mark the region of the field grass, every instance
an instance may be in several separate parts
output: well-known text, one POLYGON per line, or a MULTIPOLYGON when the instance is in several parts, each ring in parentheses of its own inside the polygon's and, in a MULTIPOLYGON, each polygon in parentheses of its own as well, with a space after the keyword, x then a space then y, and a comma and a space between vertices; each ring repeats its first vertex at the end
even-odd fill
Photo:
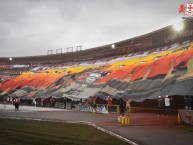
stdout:
POLYGON ((12 119, 8 119, 0 118, 0 144, 3 145, 113 145, 124 145, 128 144, 124 142, 103 132, 96 129, 90 126, 81 124, 73 124, 57 122, 37 121, 24 120, 12 119))
POLYGON ((174 125, 176 126, 173 125, 168 127, 174 128, 174 129, 183 131, 188 132, 192 132, 193 134, 193 126, 191 125, 186 124, 183 124, 179 125, 174 125))
POLYGON ((193 132, 193 126, 189 125, 182 125, 177 128, 180 130, 182 130, 188 132, 193 132))
POLYGON ((183 129, 184 131, 193 132, 193 128, 188 127, 190 128, 186 127, 188 128, 183 129))

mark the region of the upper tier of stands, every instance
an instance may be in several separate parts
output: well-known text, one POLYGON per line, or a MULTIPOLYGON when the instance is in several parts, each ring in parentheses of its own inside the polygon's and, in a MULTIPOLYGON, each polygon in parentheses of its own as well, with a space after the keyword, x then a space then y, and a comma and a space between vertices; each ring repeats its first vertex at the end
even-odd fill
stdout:
MULTIPOLYGON (((147 51, 134 53, 111 58, 98 60, 99 61, 76 63, 66 63, 53 66, 39 66, 32 69, 31 70, 9 80, 4 81, 0 86, 1 95, 11 93, 21 97, 47 97, 51 96, 77 98, 87 98, 94 95, 104 98, 105 96, 110 95, 116 97, 120 96, 124 97, 129 95, 135 100, 139 101, 148 98, 152 98, 161 93, 170 93, 165 90, 173 81, 178 82, 177 80, 182 80, 183 76, 187 76, 183 78, 191 78, 193 75, 189 75, 193 72, 191 70, 193 51, 193 44, 190 40, 185 42, 182 45, 176 44, 171 47, 165 47, 168 49, 155 49, 155 51, 147 51), (164 88, 165 92, 162 92, 164 88)), ((171 93, 175 94, 175 90, 171 93)), ((173 87, 176 87, 174 82, 173 87)), ((193 86, 190 85, 188 89, 193 86)))

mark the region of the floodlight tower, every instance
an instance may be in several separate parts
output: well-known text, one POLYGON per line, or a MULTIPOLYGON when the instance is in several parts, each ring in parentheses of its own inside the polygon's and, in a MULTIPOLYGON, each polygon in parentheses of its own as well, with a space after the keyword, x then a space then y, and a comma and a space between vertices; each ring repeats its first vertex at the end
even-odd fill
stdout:
POLYGON ((115 44, 112 44, 111 47, 113 49, 115 49, 115 44))
POLYGON ((174 24, 173 23, 173 27, 175 31, 181 31, 184 27, 184 26, 183 22, 178 22, 174 24))
POLYGON ((12 62, 13 58, 11 56, 9 59, 9 65, 12 65, 12 62))

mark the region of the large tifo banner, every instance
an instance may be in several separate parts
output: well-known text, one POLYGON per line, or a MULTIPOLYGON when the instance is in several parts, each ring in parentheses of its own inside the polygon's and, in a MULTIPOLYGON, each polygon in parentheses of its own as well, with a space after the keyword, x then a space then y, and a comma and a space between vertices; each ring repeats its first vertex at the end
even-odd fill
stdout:
POLYGON ((189 124, 193 125, 193 110, 185 110, 179 109, 179 113, 182 120, 184 122, 188 124, 189 124))

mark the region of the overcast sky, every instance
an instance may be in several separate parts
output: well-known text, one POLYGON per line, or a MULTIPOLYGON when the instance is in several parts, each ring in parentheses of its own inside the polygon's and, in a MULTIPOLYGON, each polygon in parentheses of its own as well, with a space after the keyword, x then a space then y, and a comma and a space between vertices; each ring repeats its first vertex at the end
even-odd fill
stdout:
POLYGON ((161 0, 157 1, 153 0, 0 0, 0 57, 30 56, 37 55, 46 55, 48 50, 52 49, 63 48, 63 52, 68 47, 74 47, 78 45, 82 45, 83 49, 86 49, 109 44, 136 36, 141 35, 172 24, 181 19, 183 15, 178 13, 179 4, 186 4, 191 1, 181 0, 161 0))

